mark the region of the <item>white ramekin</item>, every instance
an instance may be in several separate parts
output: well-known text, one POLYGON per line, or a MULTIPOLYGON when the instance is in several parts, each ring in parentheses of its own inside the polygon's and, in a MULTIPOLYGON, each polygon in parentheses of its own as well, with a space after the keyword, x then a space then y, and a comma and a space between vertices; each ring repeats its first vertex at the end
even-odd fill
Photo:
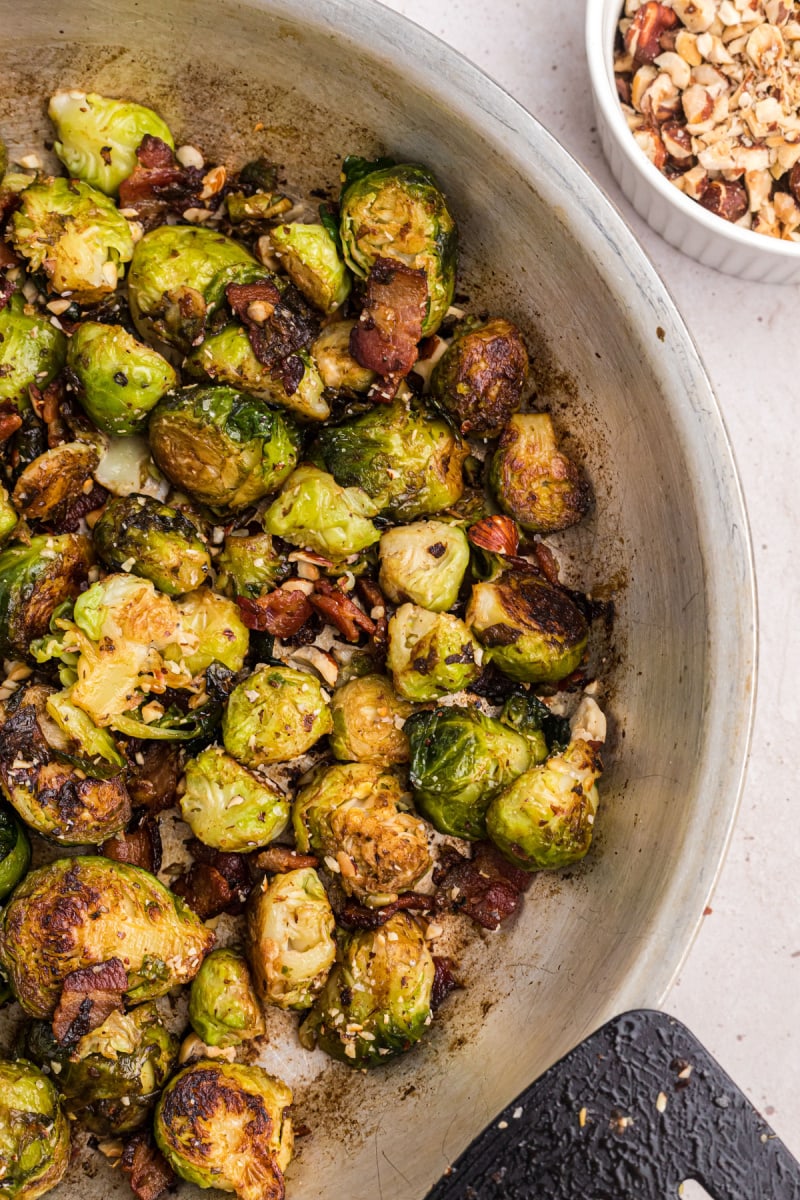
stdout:
POLYGON ((613 68, 613 51, 616 27, 625 0, 586 0, 586 50, 599 132, 603 149, 612 171, 623 192, 635 209, 660 236, 687 255, 705 265, 749 281, 781 284, 800 283, 800 244, 755 233, 732 224, 706 210, 679 191, 649 160, 633 138, 618 99, 613 68))

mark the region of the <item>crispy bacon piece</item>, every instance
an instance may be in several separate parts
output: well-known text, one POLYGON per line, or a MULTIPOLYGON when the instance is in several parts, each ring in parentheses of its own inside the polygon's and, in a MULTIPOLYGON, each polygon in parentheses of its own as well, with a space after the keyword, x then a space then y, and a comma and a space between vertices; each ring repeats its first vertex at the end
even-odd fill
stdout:
POLYGON ((162 845, 158 821, 147 812, 133 829, 116 835, 102 844, 101 853, 106 857, 119 862, 135 865, 155 874, 160 870, 162 857, 162 845))
POLYGON ((223 876, 216 868, 204 863, 195 863, 190 869, 179 876, 171 885, 171 890, 183 900, 196 914, 202 920, 206 920, 228 910, 235 901, 233 892, 223 876))
POLYGON ((433 956, 435 971, 431 997, 431 1006, 434 1011, 438 1009, 449 994, 460 986, 453 975, 453 961, 446 957, 433 956))
POLYGON ((82 518, 102 507, 107 501, 109 494, 101 485, 94 483, 92 489, 88 494, 82 493, 69 503, 61 519, 58 523, 58 532, 75 532, 79 529, 82 518))
POLYGON ((468 859, 450 846, 443 847, 432 879, 437 886, 437 908, 441 911, 462 911, 478 924, 490 930, 496 930, 502 921, 514 913, 519 905, 522 893, 530 883, 530 875, 509 863, 491 843, 482 842, 475 845, 472 858, 468 859))
POLYGON ((195 167, 184 167, 178 162, 169 146, 160 139, 148 134, 143 139, 137 150, 137 166, 129 177, 121 183, 119 191, 120 207, 135 209, 140 221, 148 228, 161 223, 168 212, 181 214, 188 208, 203 204, 200 197, 204 187, 203 179, 204 171, 195 167))
POLYGON ((365 609, 375 624, 375 629, 371 636, 372 647, 378 656, 385 656, 388 645, 388 626, 387 603, 377 584, 372 580, 366 577, 359 577, 356 581, 356 590, 364 605, 365 609), (376 617, 371 617, 374 610, 383 608, 383 615, 376 617))
POLYGON ((318 867, 320 861, 316 856, 303 854, 289 847, 273 845, 258 853, 254 859, 254 866, 258 869, 273 873, 283 874, 293 870, 318 867))
POLYGON ((61 1046, 73 1046, 84 1036, 101 1025, 113 1011, 123 1009, 122 997, 128 986, 127 974, 121 960, 115 957, 102 963, 71 972, 65 978, 60 999, 55 1011, 52 1024, 54 1037, 61 1046))
POLYGON ((243 284, 229 284, 226 289, 226 296, 233 313, 244 323, 252 322, 261 325, 271 317, 281 300, 281 293, 275 284, 267 278, 253 283, 243 284))
POLYGON ((152 815, 172 807, 181 771, 181 760, 180 751, 177 744, 144 739, 132 739, 127 745, 127 754, 129 765, 127 772, 127 785, 133 806, 147 808, 152 815))
POLYGON ((176 1182, 176 1177, 161 1153, 155 1145, 149 1132, 134 1134, 126 1144, 120 1162, 123 1171, 129 1176, 131 1188, 138 1200, 156 1200, 176 1182))
POLYGON ((305 366, 297 351, 307 348, 319 333, 319 320, 298 290, 290 283, 281 292, 272 281, 266 279, 249 284, 230 284, 226 289, 226 297, 232 310, 245 326, 253 352, 258 361, 269 369, 273 378, 281 381, 287 393, 291 395, 296 391, 303 376, 305 366))
MULTIPOLYGON (((16 289, 16 285, 9 280, 5 276, 0 276, 0 312, 6 307, 11 297, 16 289)), ((13 265, 14 261, 14 257, 0 238, 0 269, 13 265), (11 255, 10 260, 7 255, 11 255)))
POLYGON ((354 902, 347 902, 337 913, 338 921, 347 928, 373 930, 382 926, 399 911, 409 911, 432 912, 436 907, 436 900, 434 896, 420 893, 409 892, 401 895, 394 901, 386 905, 376 908, 360 905, 354 902))
POLYGON ((378 257, 367 278, 365 304, 358 323, 351 332, 350 350, 360 365, 382 376, 406 376, 417 360, 428 293, 427 278, 424 270, 411 268, 391 258, 378 257))
POLYGON ((47 429, 47 438, 48 448, 52 448, 67 440, 64 422, 62 418, 62 407, 64 396, 62 381, 58 379, 51 382, 43 391, 33 384, 29 385, 29 394, 32 407, 36 416, 43 421, 47 429))
POLYGON ((279 588, 265 596, 254 599, 241 596, 236 599, 243 623, 250 629, 261 632, 266 632, 281 639, 293 636, 303 627, 312 615, 313 610, 306 596, 302 591, 279 588))
POLYGON ((349 643, 358 641, 361 631, 373 635, 376 631, 376 623, 339 588, 322 579, 315 584, 315 590, 308 598, 309 602, 327 623, 334 625, 349 643))
POLYGON ((0 444, 6 442, 22 425, 22 419, 19 413, 11 407, 0 410, 0 444))
POLYGON ((240 911, 247 899, 253 883, 248 857, 242 854, 220 851, 207 846, 198 839, 192 838, 188 844, 188 848, 195 862, 213 867, 225 880, 232 894, 231 906, 225 911, 234 912, 240 911))

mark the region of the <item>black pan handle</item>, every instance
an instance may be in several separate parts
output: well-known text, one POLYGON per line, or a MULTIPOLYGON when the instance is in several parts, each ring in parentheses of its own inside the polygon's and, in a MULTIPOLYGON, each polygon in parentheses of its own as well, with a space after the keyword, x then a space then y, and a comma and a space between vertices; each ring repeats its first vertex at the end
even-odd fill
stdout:
POLYGON ((714 1200, 800 1200, 800 1166, 745 1096, 685 1026, 663 1013, 641 1010, 621 1015, 598 1030, 533 1083, 474 1141, 427 1196, 426 1200, 671 1200, 678 1197, 681 1183, 695 1179, 714 1200))

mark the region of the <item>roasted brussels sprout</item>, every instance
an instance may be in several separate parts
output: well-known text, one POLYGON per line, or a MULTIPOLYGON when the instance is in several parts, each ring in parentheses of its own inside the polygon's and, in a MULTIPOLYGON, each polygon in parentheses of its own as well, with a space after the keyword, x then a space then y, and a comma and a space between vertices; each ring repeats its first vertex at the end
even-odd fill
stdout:
POLYGON ((30 841, 24 827, 9 808, 4 805, 0 808, 0 901, 9 895, 28 870, 31 856, 30 841))
POLYGON ((270 232, 270 239, 283 268, 297 288, 319 309, 327 315, 341 307, 350 293, 350 279, 333 236, 323 224, 290 223, 273 227, 270 232))
MULTIPOLYGON (((126 768, 129 762, 120 751, 113 737, 107 729, 101 729, 92 722, 89 715, 72 702, 72 688, 50 693, 46 698, 45 711, 71 745, 59 745, 52 735, 52 727, 45 729, 45 738, 53 749, 68 750, 76 757, 88 760, 104 759, 114 767, 126 768)), ((42 714, 38 706, 37 713, 40 725, 42 724, 42 714)), ((30 689, 24 693, 27 701, 30 689)))
POLYGON ((136 245, 128 277, 129 298, 132 316, 139 332, 147 341, 160 340, 187 352, 203 338, 207 318, 224 302, 226 285, 264 276, 265 270, 241 244, 213 230, 191 226, 162 225, 148 232, 136 245))
MULTIPOLYGON (((228 192, 225 197, 225 206, 229 221, 235 225, 253 225, 257 223, 272 220, 291 210, 295 204, 290 198, 272 190, 266 191, 259 190, 247 195, 243 192, 228 192)), ((239 175, 240 182, 245 183, 245 167, 239 175)))
POLYGON ((111 570, 125 570, 152 581, 159 590, 171 596, 195 590, 208 578, 211 568, 210 554, 199 537, 197 528, 177 510, 140 493, 111 500, 93 530, 93 540, 99 556, 111 570))
POLYGON ((378 405, 353 420, 321 430, 315 444, 315 455, 343 487, 359 486, 374 500, 382 514, 404 522, 448 508, 461 497, 463 490, 462 464, 469 453, 468 447, 459 440, 445 421, 428 416, 418 403, 399 397, 389 405, 378 405))
POLYGON ((115 290, 124 273, 124 265, 131 260, 134 247, 129 225, 110 199, 102 193, 82 182, 60 178, 51 178, 30 184, 21 194, 20 205, 11 218, 10 229, 12 243, 17 254, 26 259, 34 271, 44 270, 51 291, 69 295, 72 300, 86 305, 98 302, 115 290))
POLYGON ((48 111, 58 138, 53 147, 72 178, 79 179, 109 195, 115 195, 121 182, 131 174, 137 164, 136 151, 145 135, 152 135, 174 148, 172 136, 166 123, 152 110, 133 102, 107 98, 93 93, 87 94, 77 91, 64 91, 55 93, 49 102, 48 111))
POLYGON ((434 176, 427 168, 418 164, 387 165, 350 157, 343 162, 344 182, 340 205, 340 231, 346 263, 355 274, 364 279, 379 256, 397 259, 413 269, 425 269, 428 288, 426 315, 422 331, 425 336, 435 333, 452 301, 455 287, 457 260, 457 229, 434 176))
POLYGON ((21 1052, 28 1058, 54 1073, 67 1115, 101 1138, 131 1133, 145 1125, 160 1093, 176 1064, 179 1044, 163 1023, 155 1003, 150 1002, 136 1007, 126 1013, 115 1011, 96 1029, 82 1037, 75 1048, 63 1048, 54 1038, 51 1026, 47 1021, 29 1021, 22 1034, 21 1052))
POLYGON ((93 487, 92 472, 99 462, 100 454, 97 447, 91 443, 75 441, 62 443, 37 456, 18 474, 12 495, 13 501, 20 515, 28 519, 59 523, 66 515, 70 506, 83 492, 84 487, 93 487))
POLYGON ((85 582, 93 559, 91 543, 84 535, 65 534, 34 536, 28 544, 10 543, 0 553, 0 654, 6 657, 27 656, 31 641, 47 632, 53 612, 65 601, 74 599, 85 582))
POLYGON ((432 1018, 432 995, 435 965, 419 925, 406 913, 395 913, 380 929, 340 935, 336 963, 322 992, 300 1028, 300 1040, 306 1048, 319 1047, 338 1060, 356 1068, 373 1067, 393 1056, 408 1050, 422 1037, 432 1018))
POLYGON ((271 535, 267 533, 253 534, 236 531, 225 537, 222 551, 216 559, 217 577, 217 587, 233 598, 240 596, 256 598, 270 591, 286 578, 291 568, 286 559, 276 549, 271 535))
POLYGON ((197 838, 207 845, 226 852, 246 852, 266 845, 284 831, 290 819, 290 803, 271 781, 248 770, 218 746, 209 746, 198 757, 187 762, 185 770, 185 789, 180 800, 181 814, 197 838))
POLYGON ((431 862, 425 824, 410 811, 410 797, 395 774, 377 764, 355 762, 318 768, 309 782, 298 792, 293 808, 293 822, 298 850, 320 855, 331 869, 339 873, 342 885, 348 893, 373 904, 390 903, 400 893, 411 889, 428 870, 431 862))
POLYGON ((400 696, 410 701, 423 702, 438 699, 444 694, 463 690, 475 682, 481 671, 482 649, 462 620, 446 612, 435 613, 413 604, 403 604, 389 621, 387 667, 391 673, 395 689, 400 696))
POLYGON ((66 360, 67 340, 63 332, 52 325, 49 319, 39 314, 26 315, 24 296, 18 292, 13 294, 5 307, 0 310, 0 402, 11 402, 21 411, 30 408, 28 388, 33 384, 43 390, 61 371, 66 360))
POLYGON ((189 1019, 193 1029, 206 1045, 217 1047, 234 1046, 263 1034, 265 1026, 260 1003, 254 991, 247 962, 241 954, 231 949, 219 949, 211 952, 204 960, 191 985, 189 1007, 189 1019))
POLYGON ((165 661, 182 664, 193 677, 206 671, 215 661, 235 672, 242 669, 249 645, 249 633, 241 618, 238 607, 235 603, 207 588, 201 588, 177 599, 174 603, 178 618, 180 633, 178 642, 164 650, 165 661))
POLYGON ((311 353, 315 361, 325 387, 335 391, 349 391, 359 394, 368 392, 376 378, 375 373, 359 364, 350 352, 350 335, 357 322, 353 320, 341 320, 327 325, 311 346, 311 353))
POLYGON ((126 496, 136 493, 149 495, 163 501, 169 494, 170 484, 160 472, 151 457, 148 443, 144 437, 133 435, 121 437, 109 437, 99 464, 94 473, 95 481, 115 496, 126 496))
POLYGON ((145 430, 150 411, 166 393, 177 384, 177 375, 173 367, 153 349, 138 341, 121 326, 85 321, 78 326, 70 339, 67 361, 79 384, 77 396, 82 407, 97 427, 108 434, 125 436, 145 430))
POLYGON ((259 399, 229 387, 195 385, 172 392, 162 399, 151 415, 149 428, 150 446, 157 465, 174 484, 202 503, 221 509, 242 509, 279 488, 290 475, 298 459, 300 440, 295 428, 281 415, 271 410, 259 399))
POLYGON ((523 736, 528 743, 531 757, 530 766, 534 766, 546 759, 548 754, 548 743, 543 724, 550 724, 555 720, 545 704, 530 691, 517 695, 513 695, 507 699, 503 706, 500 718, 501 722, 523 736))
POLYGON ((12 982, 16 996, 28 1016, 49 1018, 57 1005, 65 977, 75 970, 103 963, 116 956, 123 960, 128 977, 127 1000, 133 1004, 156 998, 194 977, 205 954, 211 949, 215 937, 183 903, 148 872, 134 866, 99 857, 60 858, 28 874, 15 891, 4 909, 0 926, 0 959, 12 982), (53 928, 59 928, 59 937, 52 936, 53 928))
POLYGON ((6 541, 17 525, 19 519, 18 515, 11 502, 10 498, 6 489, 0 483, 0 546, 6 541))
POLYGON ((472 325, 457 336, 436 364, 431 377, 430 390, 433 402, 453 418, 463 433, 492 437, 499 435, 507 421, 520 407, 523 389, 528 373, 528 357, 523 337, 515 325, 501 318, 494 318, 476 327, 472 325))
POLYGON ((282 666, 263 666, 232 690, 223 719, 222 726, 225 749, 244 766, 257 767, 289 760, 305 752, 333 728, 328 701, 316 678, 305 672, 282 666))
POLYGON ((235 1193, 242 1200, 277 1200, 284 1195, 283 1174, 292 1156, 293 1136, 289 1110, 293 1099, 290 1087, 255 1065, 202 1060, 189 1064, 173 1078, 165 1090, 156 1110, 154 1130, 157 1143, 171 1167, 180 1177, 203 1188, 235 1193))
POLYGON ((341 559, 368 547, 380 539, 380 533, 370 519, 378 514, 378 508, 366 493, 357 485, 341 487, 331 474, 304 463, 295 470, 284 485, 280 494, 264 514, 264 526, 267 531, 295 545, 314 550, 335 559, 341 559))
POLYGON ((330 414, 330 407, 323 395, 324 384, 314 359, 306 350, 297 351, 304 368, 303 374, 294 391, 290 392, 282 380, 273 376, 271 370, 259 362, 254 353, 246 330, 240 325, 229 325, 207 337, 193 350, 184 363, 184 372, 193 379, 204 379, 242 389, 251 395, 293 412, 300 421, 324 421, 330 414))
POLYGON ((465 616, 466 623, 484 646, 484 660, 493 663, 512 679, 524 682, 556 683, 572 673, 581 663, 588 639, 588 627, 584 616, 563 590, 532 574, 505 572, 496 581, 475 584, 465 616))
POLYGON ((513 416, 504 430, 490 465, 489 480, 501 508, 528 531, 543 534, 559 531, 579 522, 588 510, 591 497, 589 486, 574 462, 559 450, 551 418, 547 413, 526 413, 513 416))
POLYGON ((408 601, 434 612, 443 612, 455 604, 470 557, 469 544, 464 530, 458 525, 442 521, 431 520, 417 522, 387 530, 381 537, 379 583, 386 597, 396 605, 408 601))
POLYGON ((253 893, 249 902, 247 920, 247 951, 257 990, 263 1002, 284 1009, 307 1010, 323 986, 335 958, 336 948, 333 936, 335 921, 328 897, 314 868, 302 868, 274 876, 253 893))
POLYGON ((396 695, 389 680, 380 675, 370 674, 352 679, 334 692, 331 704, 333 727, 329 742, 334 755, 338 760, 388 764, 407 762, 409 757, 408 740, 403 729, 404 723, 413 710, 412 706, 396 695))
POLYGON ((405 730, 410 742, 410 779, 417 806, 439 832, 473 840, 485 838, 485 811, 492 797, 524 772, 530 764, 530 750, 525 738, 477 709, 455 706, 416 712, 406 723, 405 730))
POLYGON ((52 1082, 37 1067, 22 1059, 12 1062, 0 1061, 0 1093, 2 1097, 2 1111, 0 1115, 0 1196, 5 1200, 34 1200, 52 1189, 62 1178, 69 1164, 70 1141, 69 1123, 62 1110, 58 1094, 52 1082))

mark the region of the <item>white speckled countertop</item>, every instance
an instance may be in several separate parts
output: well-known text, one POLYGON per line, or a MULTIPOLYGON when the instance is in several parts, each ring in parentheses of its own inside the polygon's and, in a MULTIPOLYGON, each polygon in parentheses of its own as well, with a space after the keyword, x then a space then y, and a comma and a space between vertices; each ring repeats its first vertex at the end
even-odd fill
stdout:
POLYGON ((800 554, 800 334, 800 288, 747 284, 699 266, 659 239, 633 212, 610 175, 598 144, 584 57, 584 4, 521 0, 386 0, 388 6, 418 22, 470 58, 534 114, 585 167, 620 209, 670 289, 699 348, 721 404, 743 481, 754 545, 760 613, 759 696, 748 779, 731 848, 700 934, 664 1007, 687 1024, 750 1097, 796 1156, 800 1157, 798 1086, 800 1079, 800 825, 794 739, 800 723, 800 554))

